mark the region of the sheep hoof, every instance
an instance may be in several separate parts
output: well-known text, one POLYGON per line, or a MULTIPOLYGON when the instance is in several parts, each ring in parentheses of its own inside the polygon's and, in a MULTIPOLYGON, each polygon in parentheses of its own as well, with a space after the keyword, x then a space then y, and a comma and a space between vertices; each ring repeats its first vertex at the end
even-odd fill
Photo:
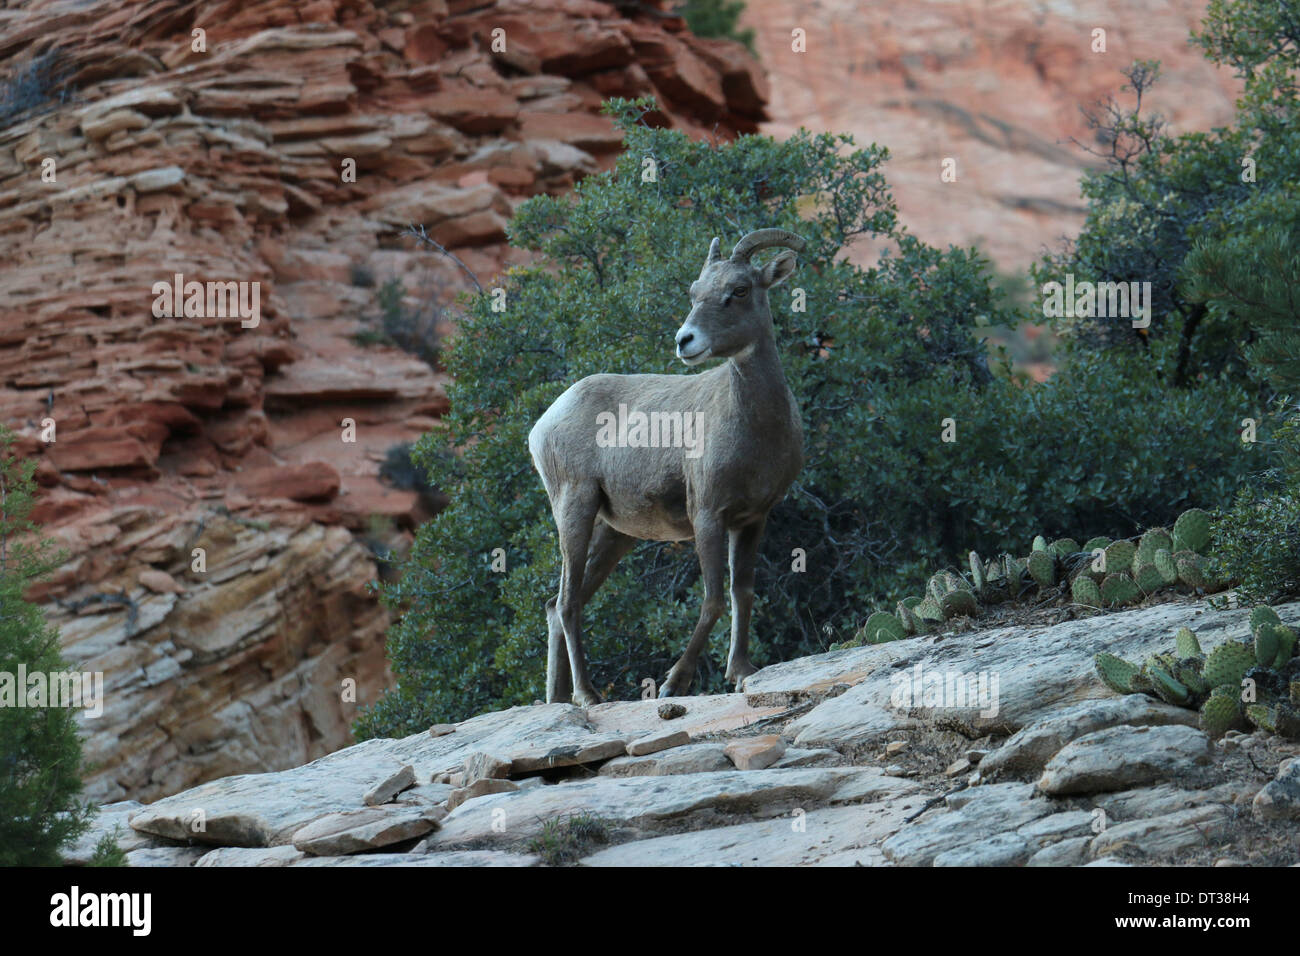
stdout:
POLYGON ((691 679, 681 680, 675 675, 670 673, 659 690, 658 695, 659 698, 666 698, 686 695, 691 679))
POLYGON ((592 689, 574 691, 572 700, 575 705, 583 707, 590 707, 602 703, 601 696, 592 689))
POLYGON ((725 675, 726 680, 733 683, 737 692, 742 691, 745 680, 759 669, 746 659, 730 664, 725 675))

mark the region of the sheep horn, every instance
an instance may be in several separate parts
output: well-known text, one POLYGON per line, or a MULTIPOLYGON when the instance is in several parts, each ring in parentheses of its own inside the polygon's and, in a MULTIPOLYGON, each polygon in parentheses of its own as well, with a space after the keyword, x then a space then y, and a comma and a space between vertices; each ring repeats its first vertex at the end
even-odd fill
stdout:
POLYGON ((747 263, 754 254, 763 249, 775 246, 782 246, 790 248, 798 252, 803 250, 806 244, 804 239, 790 231, 774 228, 753 231, 741 239, 733 249, 730 259, 734 262, 747 263))

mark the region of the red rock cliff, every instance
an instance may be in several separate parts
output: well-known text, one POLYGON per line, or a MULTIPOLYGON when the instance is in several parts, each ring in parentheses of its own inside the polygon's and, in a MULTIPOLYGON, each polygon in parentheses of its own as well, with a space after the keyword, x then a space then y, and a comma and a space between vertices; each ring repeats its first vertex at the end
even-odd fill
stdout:
POLYGON ((416 495, 381 481, 378 468, 387 449, 430 430, 447 406, 440 374, 404 352, 355 342, 363 318, 376 312, 376 285, 401 279, 411 308, 468 282, 457 265, 400 237, 407 223, 421 224, 484 280, 508 262, 504 228, 513 208, 530 194, 558 192, 611 161, 620 137, 597 109, 606 96, 656 94, 664 121, 698 135, 732 135, 765 119, 766 82, 754 61, 736 43, 692 38, 678 20, 642 3, 632 14, 591 0, 460 2, 91 0, 77 4, 31 0, 0 11, 0 74, 41 87, 41 63, 62 79, 65 102, 36 101, 0 120, 0 414, 39 462, 39 519, 69 552, 69 562, 37 594, 61 629, 67 658, 77 670, 105 672, 104 716, 85 722, 92 799, 151 799, 217 776, 294 766, 346 744, 357 704, 371 701, 388 679, 382 641, 387 618, 366 586, 377 570, 359 531, 392 539, 424 516, 416 495), (154 284, 188 281, 257 283, 261 318, 256 328, 202 308, 157 316, 154 284))

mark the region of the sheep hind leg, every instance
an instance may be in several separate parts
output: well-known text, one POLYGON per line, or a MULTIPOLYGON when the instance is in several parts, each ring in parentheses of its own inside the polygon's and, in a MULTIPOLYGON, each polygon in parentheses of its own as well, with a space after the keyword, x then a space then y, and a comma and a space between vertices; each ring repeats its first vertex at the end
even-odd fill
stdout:
POLYGON ((601 701, 592 684, 588 675, 582 636, 582 618, 585 570, 599 507, 600 491, 595 483, 569 486, 563 490, 553 508, 560 541, 562 568, 557 608, 568 654, 573 703, 589 707, 601 701))
MULTIPOLYGON (((636 544, 637 539, 616 530, 598 518, 595 524, 583 578, 581 603, 584 608, 621 560, 636 544)), ((562 622, 557 608, 559 595, 548 601, 546 607, 548 632, 547 703, 568 702, 572 696, 571 674, 562 622)))
POLYGON ((557 606, 559 599, 558 594, 548 600, 545 607, 548 629, 548 645, 546 691, 546 703, 568 703, 572 697, 572 682, 566 642, 562 624, 557 606))

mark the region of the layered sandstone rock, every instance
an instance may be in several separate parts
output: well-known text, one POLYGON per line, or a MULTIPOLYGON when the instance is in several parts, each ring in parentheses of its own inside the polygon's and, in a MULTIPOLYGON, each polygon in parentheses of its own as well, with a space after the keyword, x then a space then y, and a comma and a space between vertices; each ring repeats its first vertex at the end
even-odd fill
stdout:
MULTIPOLYGON (((1190 599, 1047 625, 949 633, 836 651, 772 665, 749 678, 744 693, 676 698, 681 715, 665 720, 656 701, 619 701, 584 709, 567 704, 514 707, 402 738, 369 740, 288 771, 219 779, 146 806, 129 801, 107 806, 68 857, 85 863, 98 836, 119 825, 131 865, 318 865, 401 866, 526 865, 572 862, 588 866, 751 866, 755 865, 1056 866, 1118 861, 1138 865, 1295 864, 1294 821, 1300 816, 1299 743, 1260 731, 1214 741, 1193 726, 1197 713, 1141 695, 1116 697, 1097 679, 1092 657, 1100 648, 1136 658, 1168 643, 1174 628, 1191 625, 1208 648, 1249 630, 1246 608, 1219 611, 1190 599), (966 680, 992 673, 998 681, 979 703, 965 693, 966 680), (893 691, 930 673, 924 700, 893 691), (966 753, 962 778, 954 781, 953 754, 966 753), (632 757, 650 737, 659 741, 653 755, 632 757), (204 808, 204 827, 195 826, 195 807, 204 808)), ((1293 624, 1300 616, 1300 603, 1277 608, 1293 624)))
POLYGON ((0 122, 0 417, 39 461, 39 519, 68 546, 69 564, 37 593, 61 628, 72 665, 105 672, 110 699, 104 718, 88 723, 92 797, 150 799, 222 774, 289 767, 346 744, 355 705, 342 700, 341 681, 352 677, 363 705, 385 684, 384 613, 364 587, 376 566, 353 534, 379 529, 388 542, 426 516, 416 493, 385 484, 378 472, 387 450, 433 429, 447 406, 442 375, 406 352, 356 341, 378 315, 377 288, 398 279, 432 335, 450 330, 436 308, 470 283, 460 266, 400 235, 409 224, 422 225, 484 282, 509 262, 504 230, 514 207, 530 194, 561 192, 612 161, 620 137, 598 107, 606 96, 656 94, 663 107, 657 121, 700 135, 731 136, 762 121, 766 90, 758 65, 736 43, 696 39, 651 4, 630 12, 589 0, 456 2, 105 0, 68 4, 31 1, 0 10, 0 76, 33 76, 42 62, 61 80, 21 111, 0 122), (205 572, 192 572, 190 551, 219 528, 231 539, 205 572), (192 283, 245 283, 228 302, 224 286, 187 304, 192 283), (180 302, 168 303, 154 285, 181 288, 180 302))

